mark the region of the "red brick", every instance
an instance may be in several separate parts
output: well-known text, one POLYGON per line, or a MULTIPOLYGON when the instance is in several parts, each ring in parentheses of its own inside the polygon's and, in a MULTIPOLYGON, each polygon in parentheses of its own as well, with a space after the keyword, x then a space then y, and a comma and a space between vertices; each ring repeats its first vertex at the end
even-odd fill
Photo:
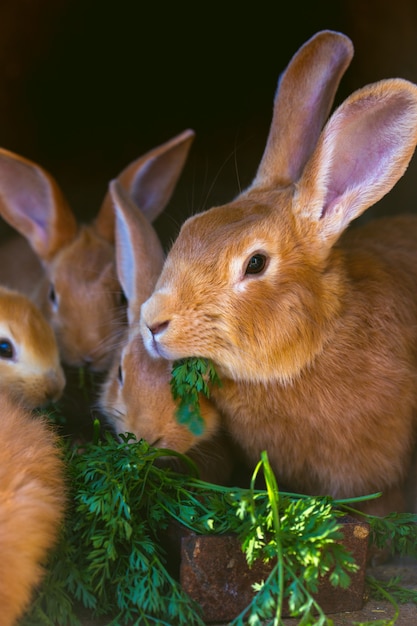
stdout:
MULTIPOLYGON (((213 536, 215 535, 201 536, 189 534, 181 538, 180 582, 188 595, 199 603, 203 611, 203 619, 207 622, 228 622, 241 613, 250 602, 254 593, 251 584, 264 580, 270 571, 271 565, 256 562, 252 568, 248 567, 238 539, 233 535, 213 536)), ((369 526, 352 518, 342 518, 343 543, 352 554, 359 567, 359 571, 351 576, 351 583, 347 590, 332 586, 327 579, 323 578, 316 598, 326 614, 361 609, 364 601, 365 572, 369 533, 369 526)))

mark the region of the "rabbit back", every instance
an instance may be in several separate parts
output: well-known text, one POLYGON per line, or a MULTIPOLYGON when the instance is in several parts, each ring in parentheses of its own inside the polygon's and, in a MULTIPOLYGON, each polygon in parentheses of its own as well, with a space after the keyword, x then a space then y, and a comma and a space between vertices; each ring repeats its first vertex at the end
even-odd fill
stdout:
POLYGON ((62 460, 56 435, 41 418, 35 418, 0 391, 0 416, 1 422, 0 439, 0 550, 2 561, 0 576, 0 592, 1 622, 3 626, 14 626, 27 608, 36 587, 42 578, 47 555, 56 542, 63 516, 65 505, 65 485, 62 460))

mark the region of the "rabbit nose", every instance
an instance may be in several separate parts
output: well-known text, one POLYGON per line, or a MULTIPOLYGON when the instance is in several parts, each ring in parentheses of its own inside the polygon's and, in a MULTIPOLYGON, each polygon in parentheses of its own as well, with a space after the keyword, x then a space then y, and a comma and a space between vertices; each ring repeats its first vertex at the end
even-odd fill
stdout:
POLYGON ((48 371, 45 383, 45 397, 47 402, 55 402, 60 399, 61 396, 66 383, 66 380, 62 369, 48 371))
POLYGON ((61 398, 62 394, 62 390, 60 389, 51 389, 46 391, 46 403, 44 404, 54 403, 58 401, 61 398))
POLYGON ((166 330, 169 324, 169 321, 165 321, 163 322, 154 324, 148 327, 152 335, 154 336, 161 333, 166 330))

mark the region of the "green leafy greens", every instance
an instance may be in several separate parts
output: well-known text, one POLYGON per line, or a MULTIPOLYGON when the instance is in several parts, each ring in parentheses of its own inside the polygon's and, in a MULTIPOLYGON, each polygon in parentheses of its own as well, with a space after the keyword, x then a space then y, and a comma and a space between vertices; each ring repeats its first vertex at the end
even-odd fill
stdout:
POLYGON ((220 380, 212 363, 208 359, 195 358, 182 359, 174 362, 172 370, 171 386, 171 390, 174 400, 179 400, 176 416, 177 420, 180 424, 186 425, 194 435, 198 436, 203 434, 205 426, 203 418, 201 414, 199 402, 199 394, 202 393, 208 398, 210 397, 210 384, 214 384, 221 385, 220 380))
MULTIPOLYGON (((309 497, 280 492, 266 453, 262 455, 248 487, 225 487, 205 482, 193 476, 184 476, 158 464, 161 456, 166 456, 171 451, 156 449, 129 434, 121 435, 118 441, 108 433, 102 433, 96 423, 93 440, 78 447, 65 437, 62 444, 67 466, 70 504, 60 540, 49 560, 46 577, 21 626, 81 626, 81 615, 87 611, 89 618, 106 618, 109 626, 167 625, 172 626, 203 626, 200 608, 185 593, 169 569, 169 560, 160 540, 162 534, 174 522, 197 533, 233 533, 238 536, 249 565, 260 559, 271 564, 268 579, 257 584, 252 602, 229 626, 270 624, 281 626, 284 603, 303 626, 330 626, 333 622, 323 612, 314 597, 321 577, 327 575, 331 584, 346 588, 357 566, 341 541, 340 516, 352 512, 358 500, 335 501, 324 497, 309 497), (255 489, 255 481, 262 470, 266 489, 255 489)), ((367 516, 374 544, 383 546, 389 539, 393 551, 417 556, 417 533, 416 516, 394 515, 384 519, 367 516)), ((186 403, 194 405, 208 380, 217 380, 205 365, 198 369, 197 380, 201 375, 197 396, 186 389, 186 403)), ((182 370, 176 369, 177 393, 181 395, 181 378, 189 376, 189 365, 182 370)), ((374 583, 381 594, 398 597, 398 584, 386 590, 374 583)), ((394 621, 380 622, 386 626, 394 621)))

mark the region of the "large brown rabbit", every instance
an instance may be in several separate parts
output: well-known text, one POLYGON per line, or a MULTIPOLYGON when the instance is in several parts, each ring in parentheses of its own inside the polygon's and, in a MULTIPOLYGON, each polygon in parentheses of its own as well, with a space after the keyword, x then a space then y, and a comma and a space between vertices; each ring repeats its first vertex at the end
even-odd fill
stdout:
POLYGON ((156 360, 147 353, 139 329, 140 306, 151 294, 162 267, 164 256, 162 246, 152 226, 142 213, 137 211, 130 198, 117 181, 113 181, 109 187, 115 205, 116 221, 116 266, 118 277, 128 301, 128 325, 126 336, 115 353, 113 365, 106 377, 99 399, 99 408, 116 434, 129 432, 159 448, 167 448, 182 453, 186 453, 197 462, 201 478, 217 482, 226 483, 231 475, 233 464, 233 453, 227 436, 222 432, 219 412, 203 395, 200 400, 202 414, 205 421, 205 431, 201 437, 193 435, 188 427, 178 424, 175 418, 176 405, 171 394, 170 382, 172 365, 164 360, 156 360))
POLYGON ((142 307, 141 330, 150 355, 171 360, 193 356, 212 358, 224 385, 212 393, 229 429, 254 465, 265 448, 280 484, 299 492, 329 495, 340 498, 382 491, 383 497, 371 504, 372 511, 382 513, 402 507, 402 484, 407 473, 415 437, 417 398, 417 216, 385 218, 343 234, 348 224, 389 191, 406 170, 417 141, 417 86, 401 79, 384 80, 355 92, 335 111, 323 128, 340 77, 351 57, 351 42, 342 34, 324 31, 311 38, 295 55, 280 80, 275 100, 273 119, 264 155, 252 185, 232 202, 187 219, 169 254, 152 296, 142 307))
MULTIPOLYGON (((92 370, 99 372, 107 370, 110 365, 114 348, 125 321, 125 305, 114 267, 114 214, 108 191, 96 218, 89 224, 78 224, 75 217, 55 179, 40 166, 22 157, 5 150, 0 150, 0 215, 30 243, 31 249, 23 239, 13 239, 0 248, 2 256, 10 260, 0 267, 0 283, 21 290, 33 298, 52 325, 56 334, 63 362, 72 367, 90 366, 92 370)), ((165 143, 155 148, 130 164, 118 175, 118 180, 150 222, 159 215, 168 203, 183 168, 194 137, 194 131, 187 130, 165 143)))
POLYGON ((55 543, 63 518, 65 502, 65 485, 62 461, 56 436, 48 425, 39 418, 34 418, 17 403, 12 402, 8 395, 0 390, 0 551, 1 557, 0 580, 0 622, 2 626, 14 626, 27 608, 33 593, 41 578, 48 553, 55 543))

